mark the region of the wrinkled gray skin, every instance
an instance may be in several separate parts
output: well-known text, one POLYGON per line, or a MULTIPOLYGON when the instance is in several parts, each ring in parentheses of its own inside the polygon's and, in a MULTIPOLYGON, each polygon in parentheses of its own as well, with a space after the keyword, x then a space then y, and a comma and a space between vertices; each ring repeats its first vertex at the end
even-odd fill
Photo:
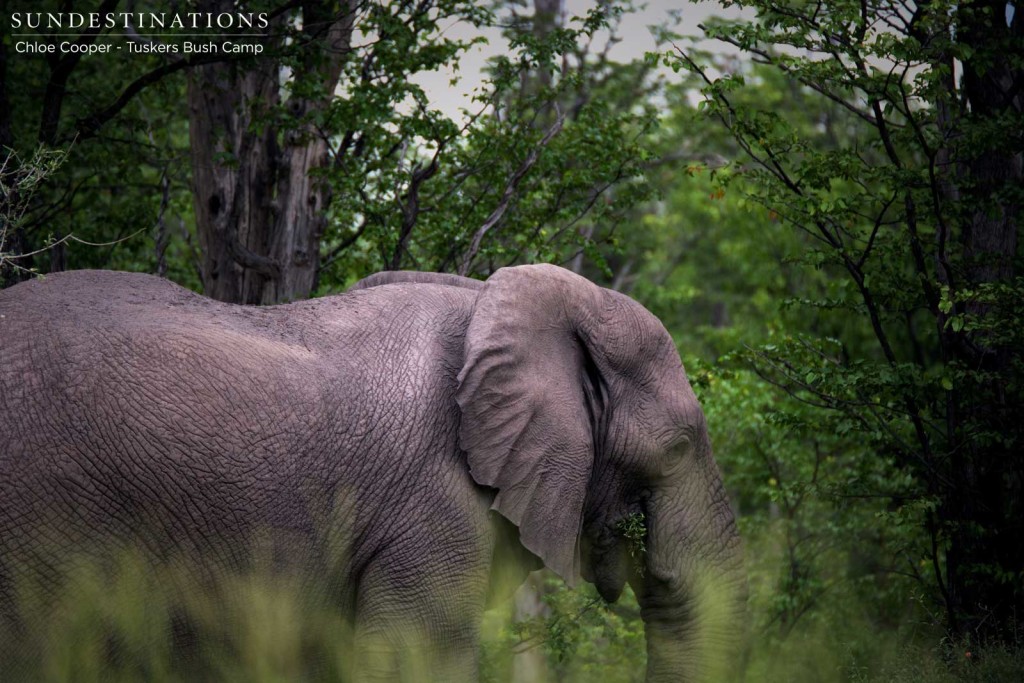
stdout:
MULTIPOLYGON (((59 273, 0 292, 0 601, 10 611, 12 579, 29 557, 28 547, 140 543, 156 556, 173 548, 203 567, 244 565, 246 538, 268 531, 279 557, 328 585, 338 607, 354 617, 358 669, 365 678, 394 679, 399 653, 421 641, 449 654, 430 660, 432 680, 473 680, 479 621, 494 574, 530 570, 536 557, 572 584, 581 576, 613 602, 628 580, 639 598, 648 637, 648 681, 718 680, 724 659, 735 662, 745 593, 738 537, 700 410, 671 339, 657 319, 632 300, 552 265, 503 268, 484 283, 451 276, 392 272, 371 276, 343 295, 262 309, 213 302, 154 276, 94 271, 59 273), (634 511, 645 513, 648 533, 639 569, 615 525, 634 511), (502 540, 510 529, 518 539, 511 551, 502 540)), ((48 558, 59 569, 60 551, 48 558)))

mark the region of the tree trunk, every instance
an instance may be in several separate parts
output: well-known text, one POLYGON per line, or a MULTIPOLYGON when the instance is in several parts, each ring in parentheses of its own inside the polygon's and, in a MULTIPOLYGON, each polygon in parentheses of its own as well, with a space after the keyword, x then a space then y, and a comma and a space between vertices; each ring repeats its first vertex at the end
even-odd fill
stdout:
MULTIPOLYGON (((986 331, 953 330, 945 327, 941 332, 949 357, 970 371, 987 373, 957 388, 948 407, 947 428, 951 438, 951 485, 940 510, 949 535, 945 580, 950 609, 949 624, 954 635, 983 641, 1010 637, 1024 610, 1024 596, 1017 583, 1024 568, 1022 509, 1024 471, 1016 448, 1021 444, 1019 371, 1020 352, 986 331)), ((1019 126, 1023 100, 1024 71, 1016 63, 1012 46, 1024 39, 1024 23, 1018 10, 1008 26, 1004 3, 988 1, 970 4, 957 10, 957 41, 970 47, 973 55, 964 59, 961 97, 967 103, 951 128, 964 138, 953 158, 956 179, 943 185, 951 219, 958 221, 962 262, 956 270, 955 290, 968 293, 958 311, 983 322, 994 314, 992 305, 976 295, 980 288, 1011 284, 1018 274, 1015 264, 1018 248, 1019 192, 1024 183, 1021 152, 989 132, 982 136, 986 144, 979 145, 971 133, 980 127, 1019 126)))
MULTIPOLYGON (((224 301, 248 304, 270 304, 309 297, 314 284, 330 192, 326 184, 317 181, 314 173, 328 162, 328 144, 312 123, 315 113, 329 104, 349 53, 357 0, 348 0, 338 12, 322 1, 302 3, 302 35, 292 41, 293 47, 276 38, 264 43, 270 55, 253 63, 227 62, 200 66, 190 71, 188 89, 194 203, 198 233, 203 255, 203 285, 208 296, 224 301), (285 50, 297 50, 299 67, 291 67, 295 78, 312 81, 284 101, 291 124, 280 125, 278 107, 283 103, 281 53, 285 50)), ((200 11, 229 11, 233 4, 230 0, 204 0, 200 11)), ((270 31, 282 31, 290 17, 279 17, 270 31)))

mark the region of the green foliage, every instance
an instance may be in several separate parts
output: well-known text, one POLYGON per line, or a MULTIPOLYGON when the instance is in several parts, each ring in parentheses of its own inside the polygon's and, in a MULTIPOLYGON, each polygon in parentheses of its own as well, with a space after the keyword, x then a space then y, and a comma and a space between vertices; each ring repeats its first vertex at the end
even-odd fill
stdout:
MULTIPOLYGON (((1021 186, 1019 160, 1024 130, 1006 95, 1021 67, 1003 52, 1022 45, 1000 9, 979 4, 927 3, 911 14, 887 3, 844 2, 786 5, 754 0, 736 3, 757 13, 755 20, 709 22, 705 33, 756 57, 760 65, 740 68, 695 49, 676 48, 664 61, 685 76, 684 93, 701 92, 698 109, 728 134, 710 198, 760 206, 789 236, 766 230, 764 237, 784 250, 785 308, 769 320, 769 330, 747 336, 746 347, 719 360, 725 370, 750 371, 782 392, 729 416, 729 426, 750 424, 755 460, 725 453, 725 467, 750 472, 742 496, 755 506, 767 503, 792 529, 787 574, 779 585, 781 623, 815 602, 835 556, 815 566, 806 559, 828 557, 816 544, 831 538, 872 544, 876 575, 906 574, 925 588, 927 613, 942 614, 946 627, 958 637, 1005 639, 1012 632, 1024 559, 1015 540, 1020 528, 1019 451, 1022 439, 1019 421, 1008 417, 1023 407, 1017 265, 1021 256, 1014 239, 1021 186), (963 63, 962 81, 949 70, 951 57, 963 63), (764 443, 786 443, 784 454, 773 454, 764 443), (760 477, 768 490, 748 487, 760 477), (974 86, 986 78, 990 91, 974 86)), ((707 398, 712 415, 719 410, 709 380, 707 398)), ((760 382, 729 377, 748 389, 760 382)))
POLYGON ((540 615, 517 619, 511 606, 488 612, 485 619, 481 674, 481 681, 508 681, 515 667, 521 678, 533 681, 587 681, 596 676, 613 683, 642 682, 645 658, 643 628, 635 598, 629 588, 615 605, 606 604, 589 585, 573 591, 568 590, 558 578, 548 572, 536 573, 528 584, 541 599, 540 615))
POLYGON ((639 576, 643 576, 645 567, 644 558, 646 551, 647 529, 643 513, 635 512, 626 516, 618 522, 616 529, 626 541, 627 548, 635 570, 639 576))
MULTIPOLYGON (((346 108, 357 101, 381 139, 362 138, 387 155, 350 160, 326 172, 336 197, 327 236, 328 250, 344 248, 326 261, 321 278, 321 291, 334 291, 357 278, 386 266, 484 275, 504 265, 528 262, 565 262, 581 249, 599 259, 599 252, 583 227, 590 224, 615 225, 631 207, 651 196, 642 176, 646 137, 657 121, 653 108, 606 97, 622 79, 634 78, 633 88, 644 83, 646 72, 638 65, 622 65, 606 62, 597 68, 581 47, 612 26, 622 9, 612 4, 591 10, 586 17, 541 33, 518 26, 507 30, 510 54, 497 57, 489 68, 490 81, 474 98, 474 109, 462 125, 429 108, 420 91, 413 115, 400 115, 397 98, 369 105, 383 96, 375 83, 366 83, 366 94, 355 87, 350 98, 333 102, 332 107, 346 108), (578 61, 571 69, 553 69, 573 57, 578 61)), ((386 79, 397 88, 416 88, 398 77, 386 79)))

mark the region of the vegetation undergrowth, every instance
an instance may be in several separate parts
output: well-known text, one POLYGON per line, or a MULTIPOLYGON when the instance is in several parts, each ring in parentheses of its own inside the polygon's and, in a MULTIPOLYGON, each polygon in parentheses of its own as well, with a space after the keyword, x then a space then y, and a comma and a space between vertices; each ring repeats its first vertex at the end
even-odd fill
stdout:
MULTIPOLYGON (((351 681, 351 625, 322 592, 290 574, 264 568, 200 577, 178 565, 154 565, 137 552, 124 552, 108 563, 80 561, 58 590, 22 584, 18 593, 22 619, 0 629, 0 679, 23 681, 191 681, 195 680, 298 681, 351 681)), ((851 585, 841 586, 823 596, 819 605, 787 630, 780 630, 772 583, 783 535, 774 530, 747 543, 751 585, 751 624, 745 681, 836 683, 1000 683, 1024 679, 1024 647, 977 647, 944 639, 941 629, 926 619, 912 592, 906 595, 905 613, 892 624, 880 624, 851 585)), ((631 683, 643 681, 645 655, 643 626, 633 594, 627 589, 617 604, 607 605, 589 584, 571 592, 556 576, 544 571, 533 574, 517 598, 485 613, 479 657, 481 682, 498 683, 506 681, 631 683), (522 596, 540 595, 540 607, 524 617, 522 596)))

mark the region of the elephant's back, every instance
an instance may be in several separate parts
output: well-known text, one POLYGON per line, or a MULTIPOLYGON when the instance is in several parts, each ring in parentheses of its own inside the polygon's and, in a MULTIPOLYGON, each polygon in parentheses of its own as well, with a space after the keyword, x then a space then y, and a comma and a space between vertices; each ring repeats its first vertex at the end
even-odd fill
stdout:
POLYGON ((40 306, 55 310, 85 309, 97 315, 113 312, 125 305, 142 306, 156 302, 166 305, 197 306, 214 303, 166 279, 147 274, 115 271, 93 270, 80 270, 56 273, 33 279, 0 291, 0 309, 7 315, 14 315, 20 310, 30 313, 34 307, 37 313, 40 306))
POLYGON ((140 273, 92 270, 56 273, 25 282, 0 292, 0 335, 9 339, 29 334, 76 334, 92 329, 140 329, 148 326, 165 328, 177 325, 202 325, 204 320, 220 319, 221 324, 231 324, 234 319, 244 321, 248 316, 244 312, 245 308, 211 300, 163 278, 140 273))
POLYGON ((45 355, 28 351, 48 347, 45 359, 70 365, 90 365, 103 360, 101 352, 112 352, 116 355, 151 355, 157 365, 173 365, 186 353, 211 362, 218 358, 246 363, 262 359, 296 361, 316 355, 307 318, 298 308, 284 306, 266 307, 236 305, 213 300, 159 277, 138 273, 85 270, 53 274, 0 291, 0 352, 0 359, 11 365, 31 359, 35 364, 45 355))

